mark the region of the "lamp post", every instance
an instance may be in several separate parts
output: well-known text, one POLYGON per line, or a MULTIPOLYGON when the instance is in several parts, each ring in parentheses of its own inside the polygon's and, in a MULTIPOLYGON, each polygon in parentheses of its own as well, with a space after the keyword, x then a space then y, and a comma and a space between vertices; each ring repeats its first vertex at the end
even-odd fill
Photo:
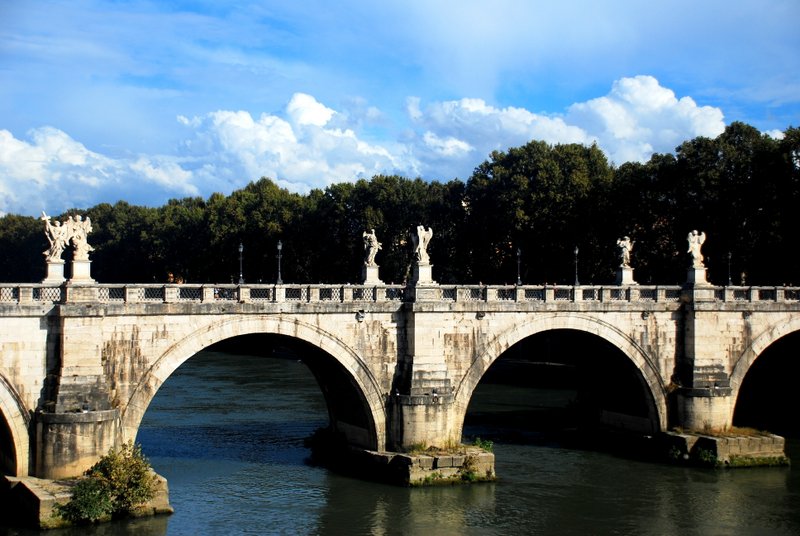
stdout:
POLYGON ((574 249, 574 253, 575 273, 574 286, 579 286, 578 271, 578 257, 579 249, 576 245, 574 249))
POLYGON ((281 277, 281 267, 282 247, 282 242, 279 240, 277 244, 277 255, 278 267, 277 280, 276 284, 280 285, 283 283, 281 277))
POLYGON ((731 263, 732 253, 728 250, 727 256, 728 264, 727 269, 728 267, 728 286, 732 286, 731 269, 731 263))
POLYGON ((516 283, 518 286, 522 285, 521 277, 520 273, 521 253, 521 249, 518 247, 516 252, 517 256, 517 283, 516 283))
POLYGON ((244 284, 243 271, 242 265, 243 255, 243 245, 240 241, 239 247, 238 245, 239 259, 239 275, 238 284, 240 285, 244 284))

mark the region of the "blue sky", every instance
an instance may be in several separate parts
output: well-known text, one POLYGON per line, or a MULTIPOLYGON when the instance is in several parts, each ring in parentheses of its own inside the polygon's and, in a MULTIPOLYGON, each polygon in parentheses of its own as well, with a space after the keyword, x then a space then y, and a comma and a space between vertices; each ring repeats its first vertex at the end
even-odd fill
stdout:
POLYGON ((468 176, 492 152, 539 139, 554 143, 597 143, 614 163, 647 160, 653 152, 670 152, 685 139, 718 135, 730 121, 744 121, 772 135, 800 123, 800 0, 616 1, 440 1, 199 1, 5 0, 0 3, 0 213, 49 214, 120 200, 157 207, 171 198, 228 193, 264 175, 299 193, 384 172, 444 181, 468 176))

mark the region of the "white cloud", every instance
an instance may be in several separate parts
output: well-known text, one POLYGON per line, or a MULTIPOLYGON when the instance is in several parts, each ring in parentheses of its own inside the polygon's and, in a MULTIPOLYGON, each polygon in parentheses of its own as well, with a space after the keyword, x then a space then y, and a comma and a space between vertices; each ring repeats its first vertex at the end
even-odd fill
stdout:
MULTIPOLYGON (((597 143, 615 163, 647 160, 653 152, 670 152, 683 141, 699 136, 716 136, 724 130, 723 114, 718 108, 699 106, 689 97, 679 98, 650 75, 617 80, 607 95, 571 105, 563 115, 538 114, 519 107, 495 107, 481 99, 469 98, 423 104, 417 96, 405 99, 409 123, 400 127, 401 141, 390 140, 385 132, 375 140, 368 137, 362 114, 336 111, 309 95, 296 92, 280 115, 264 113, 256 117, 245 111, 220 110, 193 117, 177 116, 185 137, 175 154, 112 158, 93 151, 60 130, 48 126, 30 131, 28 141, 15 138, 11 132, 0 129, 0 211, 36 214, 43 208, 52 213, 74 206, 88 206, 103 201, 113 202, 119 199, 154 205, 162 204, 170 197, 189 195, 207 196, 216 191, 227 193, 265 175, 292 191, 305 191, 386 172, 435 180, 467 179, 474 168, 495 150, 505 150, 537 139, 552 143, 597 143)), ((380 118, 382 111, 358 101, 358 108, 380 118)))
POLYGON ((164 196, 179 194, 195 194, 199 191, 192 183, 192 173, 182 169, 173 157, 141 156, 134 160, 110 158, 90 150, 61 130, 51 127, 42 127, 28 132, 30 141, 17 139, 7 130, 0 130, 0 212, 9 213, 37 214, 43 210, 54 214, 72 207, 84 207, 104 201, 143 199, 154 192, 144 186, 148 184, 159 186, 156 190, 164 196))
POLYGON ((646 161, 655 152, 672 152, 681 142, 699 136, 715 137, 724 130, 723 113, 717 108, 697 105, 690 97, 677 98, 672 90, 662 87, 653 76, 639 76, 617 80, 607 95, 570 106, 565 115, 541 115, 517 107, 495 108, 479 98, 432 103, 422 110, 418 99, 408 99, 407 108, 411 120, 426 132, 416 140, 415 150, 419 155, 425 173, 440 179, 455 176, 464 177, 493 151, 522 145, 532 140, 542 140, 551 143, 597 143, 606 153, 610 160, 618 164, 630 161, 646 161), (459 140, 459 150, 445 144, 443 140, 459 140))
POLYGON ((409 101, 409 112, 413 121, 423 129, 424 133, 412 139, 412 149, 421 162, 423 176, 443 180, 455 177, 466 179, 477 165, 488 157, 492 151, 522 145, 532 140, 542 140, 552 143, 589 143, 593 141, 582 128, 567 124, 562 118, 540 115, 517 107, 496 108, 479 99, 464 99, 433 103, 421 110, 417 101, 409 101))
POLYGON ((426 132, 423 136, 424 143, 435 152, 446 157, 459 156, 464 155, 472 151, 472 146, 465 142, 452 137, 442 138, 431 132, 426 132))
POLYGON ((185 145, 191 148, 196 159, 210 158, 212 163, 225 162, 228 167, 220 172, 231 183, 241 186, 248 181, 264 176, 274 179, 280 184, 295 191, 307 191, 311 188, 323 188, 332 183, 367 178, 380 173, 407 173, 415 171, 414 159, 409 159, 404 147, 390 142, 372 143, 361 139, 354 129, 329 126, 337 112, 325 106, 309 95, 295 94, 286 107, 285 118, 263 113, 256 121, 247 111, 218 111, 199 117, 178 119, 184 124, 194 129, 194 139, 185 145))
POLYGON ((689 97, 677 98, 672 90, 662 87, 653 76, 637 76, 616 81, 608 95, 570 106, 565 120, 579 126, 596 139, 612 160, 620 164, 627 161, 644 161, 654 152, 671 152, 683 141, 699 136, 714 137, 722 133, 725 126, 721 109, 708 106, 699 106, 689 97))
POLYGON ((287 113, 296 125, 313 125, 321 127, 328 123, 335 113, 332 109, 328 108, 309 95, 301 93, 295 93, 292 97, 287 107, 287 113))
POLYGON ((195 196, 200 193, 197 187, 191 182, 193 177, 192 173, 181 168, 179 164, 167 158, 161 157, 150 159, 143 156, 130 163, 130 169, 138 174, 147 181, 162 186, 165 190, 188 196, 195 196))

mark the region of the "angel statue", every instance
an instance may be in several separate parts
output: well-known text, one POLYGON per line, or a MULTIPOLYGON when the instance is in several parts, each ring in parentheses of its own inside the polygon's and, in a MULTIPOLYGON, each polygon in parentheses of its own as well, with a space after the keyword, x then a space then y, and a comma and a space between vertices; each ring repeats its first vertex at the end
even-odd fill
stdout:
POLYGON ((414 252, 416 261, 420 265, 427 265, 431 263, 427 251, 427 247, 432 237, 433 233, 430 227, 426 230, 423 225, 418 225, 416 228, 416 233, 412 233, 412 240, 415 250, 414 252))
POLYGON ((630 267, 630 253, 633 248, 633 242, 627 235, 621 239, 617 239, 617 246, 619 251, 621 262, 620 267, 630 267))
POLYGON ((706 234, 703 232, 698 233, 698 230, 694 230, 687 236, 688 246, 688 253, 690 253, 692 257, 692 268, 701 269, 705 267, 703 262, 704 258, 701 251, 701 247, 704 243, 706 239, 706 234))
POLYGON ((378 240, 373 228, 368 232, 364 231, 362 235, 364 243, 364 247, 367 252, 364 262, 365 266, 376 266, 375 257, 378 251, 382 249, 382 245, 378 240))
POLYGON ((45 233, 50 245, 48 249, 43 252, 48 262, 60 261, 64 250, 69 240, 69 228, 60 221, 57 220, 51 224, 51 219, 43 210, 41 218, 45 223, 45 233))
POLYGON ((88 234, 93 231, 90 218, 88 216, 84 221, 80 215, 76 215, 74 218, 70 217, 67 224, 70 230, 70 238, 74 247, 73 260, 85 261, 88 260, 89 252, 95 249, 88 244, 88 234))

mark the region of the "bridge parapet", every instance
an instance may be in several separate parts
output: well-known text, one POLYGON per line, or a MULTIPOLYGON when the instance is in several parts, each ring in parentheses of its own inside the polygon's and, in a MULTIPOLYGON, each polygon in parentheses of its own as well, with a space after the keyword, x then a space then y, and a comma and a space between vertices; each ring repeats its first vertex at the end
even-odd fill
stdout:
MULTIPOLYGON (((607 286, 584 285, 578 286, 554 285, 438 285, 424 288, 425 292, 412 293, 403 285, 261 285, 205 284, 98 284, 74 286, 67 284, 59 286, 36 284, 0 283, 0 303, 62 303, 95 301, 99 303, 136 303, 229 302, 249 303, 270 302, 332 302, 337 303, 399 301, 470 302, 680 302, 685 289, 680 286, 649 286, 641 285, 607 286)), ((800 287, 762 286, 731 286, 717 287, 711 286, 705 289, 712 302, 762 302, 779 303, 800 301, 800 287)))

